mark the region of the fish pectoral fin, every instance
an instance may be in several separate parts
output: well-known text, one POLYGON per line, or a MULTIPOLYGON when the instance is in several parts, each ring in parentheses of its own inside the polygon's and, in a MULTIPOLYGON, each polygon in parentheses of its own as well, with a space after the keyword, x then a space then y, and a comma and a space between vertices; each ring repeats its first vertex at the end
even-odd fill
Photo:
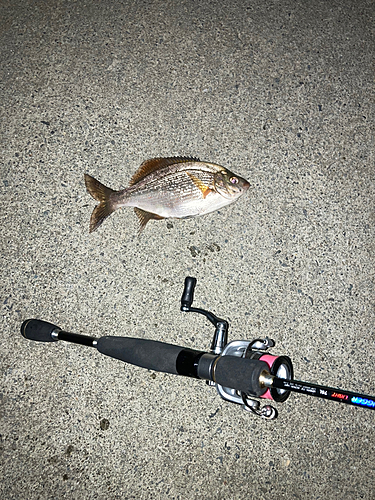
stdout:
POLYGON ((156 220, 164 219, 164 217, 158 215, 135 207, 134 210, 139 219, 140 225, 138 233, 139 234, 142 232, 149 220, 153 219, 156 220))
POLYGON ((197 177, 193 174, 187 171, 186 172, 186 173, 191 179, 196 187, 202 192, 203 198, 204 200, 206 197, 212 190, 210 187, 205 184, 197 177))

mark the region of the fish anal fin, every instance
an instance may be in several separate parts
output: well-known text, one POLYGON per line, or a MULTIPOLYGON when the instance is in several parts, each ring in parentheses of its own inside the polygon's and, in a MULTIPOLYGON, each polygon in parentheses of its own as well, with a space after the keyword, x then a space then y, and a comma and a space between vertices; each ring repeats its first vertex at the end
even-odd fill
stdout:
POLYGON ((163 217, 158 215, 135 207, 134 210, 139 220, 140 224, 139 230, 138 233, 139 234, 142 232, 149 220, 160 220, 165 218, 163 217))
POLYGON ((131 179, 129 185, 131 186, 135 184, 143 179, 148 175, 153 172, 171 165, 179 163, 194 162, 200 162, 199 158, 191 157, 170 157, 166 158, 155 158, 144 161, 139 168, 135 173, 131 179))
POLYGON ((212 191, 212 189, 201 181, 200 179, 190 172, 186 171, 186 173, 191 179, 196 187, 202 192, 203 198, 204 199, 206 198, 208 194, 212 191))

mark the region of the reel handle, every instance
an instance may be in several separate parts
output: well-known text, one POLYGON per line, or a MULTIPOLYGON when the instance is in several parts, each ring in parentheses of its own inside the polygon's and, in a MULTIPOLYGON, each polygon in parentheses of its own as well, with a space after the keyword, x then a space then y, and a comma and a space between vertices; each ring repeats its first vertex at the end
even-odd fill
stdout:
POLYGON ((197 280, 195 279, 197 278, 190 277, 186 277, 185 280, 184 289, 183 294, 181 298, 181 311, 189 311, 194 299, 194 292, 197 280))

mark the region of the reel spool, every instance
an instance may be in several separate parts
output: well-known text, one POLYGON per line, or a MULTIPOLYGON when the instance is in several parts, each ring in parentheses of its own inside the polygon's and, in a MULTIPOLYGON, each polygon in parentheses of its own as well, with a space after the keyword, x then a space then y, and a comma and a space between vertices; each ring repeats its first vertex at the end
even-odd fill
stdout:
MULTIPOLYGON (((279 378, 287 380, 292 380, 294 376, 293 368, 291 360, 288 356, 276 356, 269 354, 264 354, 258 351, 253 351, 249 345, 244 357, 248 359, 255 359, 266 362, 269 367, 270 374, 279 378)), ((286 401, 290 394, 290 391, 272 387, 267 390, 260 398, 265 399, 269 399, 279 403, 286 401)))
MULTIPOLYGON (((273 378, 275 376, 281 379, 292 380, 294 374, 291 359, 287 356, 276 356, 264 352, 275 345, 274 341, 266 337, 263 339, 258 339, 251 341, 232 341, 225 345, 221 353, 222 356, 233 356, 262 361, 268 365, 270 374, 273 378)), ((225 400, 235 403, 241 404, 244 410, 249 411, 268 420, 274 420, 277 416, 277 411, 272 405, 266 405, 261 408, 260 403, 257 399, 263 399, 275 401, 277 403, 286 401, 290 394, 289 389, 270 387, 261 395, 254 399, 254 395, 241 392, 216 384, 218 394, 225 400)))

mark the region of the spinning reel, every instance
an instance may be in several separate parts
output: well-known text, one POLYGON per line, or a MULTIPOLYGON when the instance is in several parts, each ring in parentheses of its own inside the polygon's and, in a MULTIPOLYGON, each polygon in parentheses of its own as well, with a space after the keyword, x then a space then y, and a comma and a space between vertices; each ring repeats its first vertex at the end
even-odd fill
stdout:
MULTIPOLYGON (((240 358, 258 360, 267 363, 270 375, 289 380, 293 379, 293 367, 290 358, 286 356, 276 356, 266 353, 267 350, 275 345, 274 341, 267 337, 250 341, 246 341, 238 340, 228 343, 228 322, 217 317, 212 313, 202 309, 191 307, 196 283, 196 279, 188 277, 185 280, 185 287, 183 295, 181 299, 181 311, 186 312, 194 312, 204 315, 215 327, 215 331, 211 345, 210 352, 217 355, 226 356, 234 356, 240 358)), ((244 409, 268 420, 276 419, 277 415, 277 410, 272 406, 268 404, 261 407, 260 402, 252 397, 248 393, 218 384, 213 381, 208 381, 208 385, 216 387, 218 393, 224 400, 236 403, 241 404, 244 409)), ((289 397, 290 391, 271 387, 258 397, 262 399, 272 400, 276 402, 284 402, 289 397)))
POLYGON ((103 354, 146 369, 207 380, 208 385, 216 387, 218 393, 224 400, 242 405, 244 409, 267 420, 274 420, 277 416, 277 410, 268 403, 262 406, 259 400, 283 403, 289 396, 291 391, 365 408, 375 409, 375 397, 294 380, 292 361, 288 356, 275 356, 268 353, 268 349, 274 347, 275 342, 267 337, 250 341, 237 340, 228 343, 228 322, 203 309, 192 307, 196 278, 187 277, 181 301, 181 311, 202 314, 216 327, 209 353, 156 341, 126 337, 105 336, 97 339, 93 337, 66 332, 52 324, 41 320, 31 319, 24 321, 21 327, 21 334, 27 339, 44 342, 54 342, 62 340, 95 348, 103 354))

